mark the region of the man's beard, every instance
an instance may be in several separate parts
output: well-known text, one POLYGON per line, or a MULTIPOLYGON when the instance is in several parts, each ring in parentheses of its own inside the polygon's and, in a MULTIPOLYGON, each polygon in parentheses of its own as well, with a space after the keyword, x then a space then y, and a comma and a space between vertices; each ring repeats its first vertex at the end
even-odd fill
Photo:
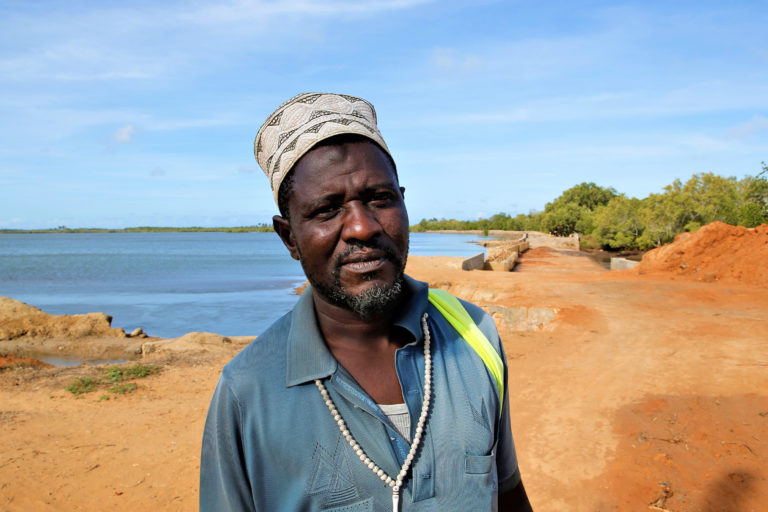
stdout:
MULTIPOLYGON (((325 283, 315 278, 313 274, 305 272, 311 286, 331 303, 337 306, 353 312, 363 320, 367 320, 378 314, 388 311, 390 307, 396 304, 400 298, 403 290, 403 279, 405 264, 407 257, 407 248, 401 259, 389 247, 380 247, 373 243, 354 243, 345 252, 337 257, 334 266, 331 283, 325 283), (377 285, 356 295, 349 293, 341 282, 341 274, 342 260, 351 254, 364 248, 371 248, 383 251, 385 255, 396 267, 396 273, 395 278, 391 284, 377 285)), ((373 280, 375 274, 361 276, 363 280, 373 280)))

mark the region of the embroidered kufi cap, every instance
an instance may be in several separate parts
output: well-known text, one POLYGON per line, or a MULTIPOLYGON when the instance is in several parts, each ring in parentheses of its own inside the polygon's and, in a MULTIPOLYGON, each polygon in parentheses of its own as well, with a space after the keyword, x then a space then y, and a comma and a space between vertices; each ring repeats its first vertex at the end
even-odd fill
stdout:
POLYGON ((389 154, 389 150, 377 126, 376 114, 373 106, 365 100, 352 96, 328 93, 303 93, 292 98, 280 106, 267 119, 259 130, 254 142, 254 153, 257 161, 267 176, 276 202, 282 181, 298 160, 320 141, 336 135, 345 134, 357 134, 370 138, 389 154))

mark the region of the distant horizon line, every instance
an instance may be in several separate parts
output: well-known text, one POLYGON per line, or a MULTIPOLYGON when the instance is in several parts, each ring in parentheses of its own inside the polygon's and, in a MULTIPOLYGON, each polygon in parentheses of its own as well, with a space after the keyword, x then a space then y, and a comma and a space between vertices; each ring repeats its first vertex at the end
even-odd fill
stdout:
POLYGON ((217 227, 188 226, 184 227, 180 226, 140 226, 120 228, 87 227, 69 228, 65 226, 61 226, 56 228, 0 228, 0 234, 53 233, 107 233, 130 232, 270 232, 274 231, 272 225, 262 224, 247 226, 217 227))
MULTIPOLYGON (((157 226, 143 226, 120 228, 102 228, 94 227, 88 228, 84 227, 74 228, 63 227, 55 228, 0 228, 0 234, 66 234, 89 233, 119 233, 174 232, 222 232, 237 233, 260 232, 274 232, 274 227, 264 224, 259 224, 250 226, 212 227, 191 226, 185 227, 157 226)), ((409 232, 442 232, 479 233, 483 231, 479 229, 445 229, 419 230, 417 225, 409 226, 409 232)), ((490 230, 494 231, 504 231, 502 230, 490 230)))

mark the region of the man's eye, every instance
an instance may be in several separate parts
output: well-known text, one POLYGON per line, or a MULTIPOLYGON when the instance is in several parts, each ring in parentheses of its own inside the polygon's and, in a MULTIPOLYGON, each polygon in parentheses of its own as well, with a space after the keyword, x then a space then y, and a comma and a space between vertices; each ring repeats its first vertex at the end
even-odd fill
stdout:
POLYGON ((338 206, 331 204, 327 204, 329 205, 324 205, 314 210, 312 214, 313 217, 318 217, 325 218, 330 217, 334 215, 338 212, 338 206))
POLYGON ((390 204, 393 200, 393 195, 390 193, 380 193, 374 195, 371 201, 374 205, 379 206, 386 206, 390 204))

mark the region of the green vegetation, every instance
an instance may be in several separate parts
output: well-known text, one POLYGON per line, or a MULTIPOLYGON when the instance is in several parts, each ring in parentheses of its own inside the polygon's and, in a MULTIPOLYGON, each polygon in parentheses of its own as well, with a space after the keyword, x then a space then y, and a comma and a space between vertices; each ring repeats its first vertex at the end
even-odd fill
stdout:
POLYGON ((66 226, 60 226, 56 228, 44 229, 0 229, 0 234, 5 233, 109 233, 146 232, 218 232, 237 233, 260 232, 274 232, 272 225, 262 224, 258 224, 253 226, 233 227, 155 227, 145 226, 116 229, 104 228, 70 228, 66 226))
POLYGON ((663 193, 650 195, 644 199, 630 198, 610 188, 604 188, 592 183, 582 183, 567 190, 559 197, 546 205, 544 211, 510 217, 503 213, 475 221, 440 220, 436 219, 423 220, 410 228, 414 231, 451 230, 478 230, 541 231, 560 235, 581 234, 581 247, 646 250, 671 241, 678 234, 685 231, 694 231, 705 224, 716 221, 752 227, 768 222, 768 166, 763 162, 761 173, 738 180, 734 177, 723 177, 710 173, 696 174, 683 184, 679 179, 665 187, 663 193))
POLYGON ((151 365, 138 364, 123 368, 116 366, 111 366, 105 370, 104 378, 111 382, 120 382, 131 379, 144 378, 159 372, 159 367, 151 365))
POLYGON ((78 377, 73 380, 71 384, 65 389, 73 394, 78 395, 91 392, 95 390, 98 380, 94 378, 90 377, 78 377))
POLYGON ((116 394, 125 394, 133 391, 137 388, 137 384, 133 382, 127 382, 125 383, 121 383, 113 385, 109 389, 110 392, 116 394))
MULTIPOLYGON (((156 366, 137 363, 128 367, 111 366, 105 369, 101 378, 87 377, 76 377, 66 389, 66 390, 76 395, 80 395, 108 387, 108 391, 114 394, 125 394, 134 391, 138 385, 130 380, 143 378, 158 373, 161 369, 156 366)), ((109 399, 109 395, 102 395, 98 401, 109 399)))

